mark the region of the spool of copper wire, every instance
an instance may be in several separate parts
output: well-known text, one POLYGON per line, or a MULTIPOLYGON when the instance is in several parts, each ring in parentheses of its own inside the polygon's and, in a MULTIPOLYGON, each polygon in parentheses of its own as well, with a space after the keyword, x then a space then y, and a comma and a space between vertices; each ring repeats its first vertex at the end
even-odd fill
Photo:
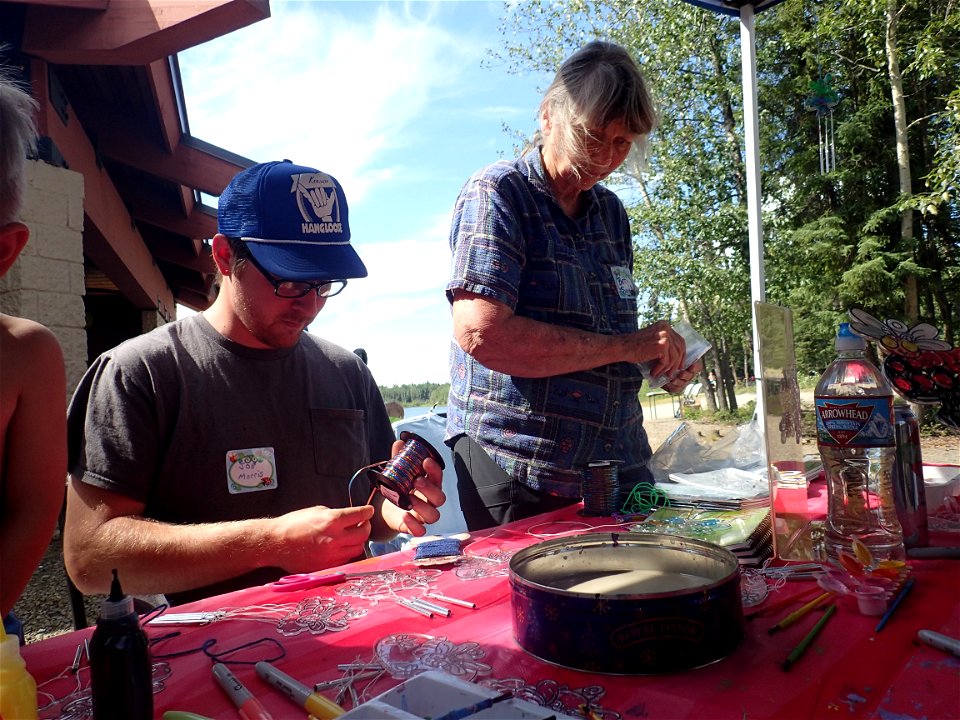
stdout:
POLYGON ((380 493, 391 502, 406 511, 412 508, 410 496, 413 492, 416 478, 423 474, 422 466, 425 459, 431 458, 443 469, 445 465, 443 459, 430 443, 415 433, 401 430, 400 437, 405 443, 400 453, 389 460, 379 469, 370 469, 369 473, 379 488, 380 493))
POLYGON ((619 479, 619 465, 621 461, 611 460, 590 462, 584 470, 581 487, 584 507, 579 513, 586 516, 610 516, 619 509, 620 484, 619 479))

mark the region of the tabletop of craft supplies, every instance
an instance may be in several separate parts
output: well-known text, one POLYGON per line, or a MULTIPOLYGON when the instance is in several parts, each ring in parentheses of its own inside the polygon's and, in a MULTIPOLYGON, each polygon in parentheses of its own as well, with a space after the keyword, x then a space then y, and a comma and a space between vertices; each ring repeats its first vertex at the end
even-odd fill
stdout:
MULTIPOLYGON (((908 583, 900 583, 895 611, 884 617, 862 614, 852 593, 823 596, 822 588, 806 574, 792 580, 747 570, 744 575, 744 639, 728 656, 699 668, 663 674, 611 674, 587 672, 538 659, 518 645, 508 561, 519 550, 554 538, 629 529, 607 517, 585 517, 574 507, 473 534, 462 542, 455 562, 422 562, 415 547, 273 585, 258 586, 142 617, 152 650, 155 716, 180 717, 175 711, 211 718, 238 718, 238 710, 217 685, 211 668, 223 663, 274 718, 307 718, 306 706, 273 687, 258 674, 257 662, 266 662, 325 700, 315 707, 338 705, 347 712, 426 671, 439 671, 503 697, 509 695, 543 708, 542 718, 571 716, 607 720, 627 718, 960 718, 960 659, 917 638, 922 629, 951 638, 960 637, 960 560, 947 558, 909 559, 908 583), (411 603, 423 599, 434 607, 411 603)), ((22 653, 37 683, 41 718, 91 718, 89 663, 78 650, 93 631, 89 628, 25 646, 22 653)), ((937 532, 930 544, 960 546, 958 532, 937 532)), ((498 717, 494 707, 477 717, 498 717)))

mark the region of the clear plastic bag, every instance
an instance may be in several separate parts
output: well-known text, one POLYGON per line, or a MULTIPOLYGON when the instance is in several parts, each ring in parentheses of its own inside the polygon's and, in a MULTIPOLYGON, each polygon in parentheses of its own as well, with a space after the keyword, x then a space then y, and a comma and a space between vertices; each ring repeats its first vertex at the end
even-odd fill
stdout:
POLYGON ((669 473, 700 473, 726 468, 734 468, 758 472, 766 472, 766 456, 763 435, 755 416, 751 421, 738 427, 736 433, 731 433, 708 445, 701 442, 692 432, 688 423, 681 423, 654 453, 648 465, 657 482, 670 482, 669 473))
MULTIPOLYGON (((672 325, 672 329, 685 339, 684 368, 688 368, 705 354, 712 346, 685 320, 672 325)), ((650 389, 659 389, 673 378, 665 375, 654 378, 650 377, 649 364, 643 363, 640 369, 647 378, 650 389)))

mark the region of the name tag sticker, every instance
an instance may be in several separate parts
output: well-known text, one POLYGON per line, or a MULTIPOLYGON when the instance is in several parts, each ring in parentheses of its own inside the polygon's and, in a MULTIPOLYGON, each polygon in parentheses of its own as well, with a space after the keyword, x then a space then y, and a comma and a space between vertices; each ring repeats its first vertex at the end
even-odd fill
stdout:
POLYGON ((233 450, 226 452, 226 473, 228 490, 230 494, 238 494, 268 490, 274 490, 277 486, 277 478, 274 448, 270 447, 233 450))
POLYGON ((637 289, 630 269, 622 266, 616 266, 611 268, 613 279, 621 299, 629 299, 637 297, 637 289))

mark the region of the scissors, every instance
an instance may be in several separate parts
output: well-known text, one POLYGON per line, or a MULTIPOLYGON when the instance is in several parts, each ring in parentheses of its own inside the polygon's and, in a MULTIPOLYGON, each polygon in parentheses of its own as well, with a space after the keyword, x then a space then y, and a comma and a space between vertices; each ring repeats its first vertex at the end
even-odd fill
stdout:
POLYGON ((292 592, 327 585, 337 584, 353 578, 382 574, 389 571, 380 570, 356 573, 347 573, 339 571, 324 573, 306 573, 287 575, 268 585, 271 589, 277 592, 292 592))

